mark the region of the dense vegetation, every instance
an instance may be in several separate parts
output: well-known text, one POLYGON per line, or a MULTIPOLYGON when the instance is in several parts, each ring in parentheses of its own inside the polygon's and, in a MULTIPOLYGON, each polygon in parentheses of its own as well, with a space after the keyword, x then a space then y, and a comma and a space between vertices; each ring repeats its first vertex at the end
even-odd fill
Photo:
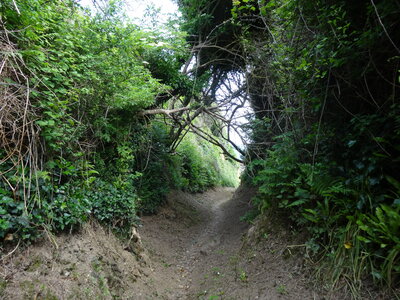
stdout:
POLYGON ((174 22, 161 30, 146 30, 130 23, 121 13, 120 2, 113 1, 96 15, 90 15, 72 0, 5 0, 0 3, 0 121, 0 175, 0 238, 32 240, 44 231, 71 230, 92 216, 119 231, 127 230, 137 219, 137 212, 151 213, 156 211, 170 188, 179 188, 193 192, 202 191, 214 185, 235 185, 236 162, 246 162, 246 171, 242 179, 258 186, 258 195, 253 201, 258 214, 277 214, 294 232, 303 231, 309 237, 304 251, 309 259, 318 262, 319 273, 335 285, 346 282, 354 296, 358 296, 366 280, 372 280, 378 285, 395 288, 400 279, 400 180, 399 175, 400 147, 399 65, 400 51, 400 3, 392 0, 371 1, 285 0, 178 0, 183 19, 180 32, 174 22), (248 133, 250 141, 246 151, 229 137, 232 131, 248 133), (246 124, 235 123, 235 112, 249 105, 253 110, 246 124), (243 155, 239 159, 233 149, 243 155))
POLYGON ((241 72, 245 78, 242 83, 255 114, 248 127, 252 129, 245 180, 258 186, 258 195, 253 201, 260 214, 281 214, 288 227, 298 231, 307 231, 309 238, 305 248, 308 257, 319 262, 319 273, 334 284, 347 282, 354 296, 358 296, 365 278, 373 279, 375 283, 395 288, 400 279, 400 194, 399 161, 400 157, 399 78, 400 37, 399 26, 400 5, 398 1, 324 1, 273 0, 267 1, 240 0, 234 1, 201 1, 179 0, 188 32, 197 33, 189 42, 203 47, 197 51, 201 64, 207 66, 214 74, 213 78, 221 84, 229 72, 241 72))
MULTIPOLYGON (((95 15, 85 11, 74 1, 27 0, 14 2, 6 0, 0 3, 0 141, 0 175, 0 239, 10 242, 20 240, 31 241, 46 232, 73 230, 92 216, 120 233, 128 232, 138 218, 137 213, 154 213, 163 201, 171 188, 179 188, 193 192, 199 192, 217 185, 235 186, 237 179, 237 167, 233 161, 225 158, 217 146, 206 143, 191 132, 175 136, 167 118, 159 118, 156 114, 144 115, 142 111, 157 105, 163 106, 170 99, 195 97, 201 87, 200 83, 179 73, 180 61, 188 55, 189 49, 181 33, 173 29, 174 24, 159 31, 144 30, 133 24, 122 14, 119 2, 111 2, 95 15)), ((200 114, 198 122, 207 122, 200 114)))

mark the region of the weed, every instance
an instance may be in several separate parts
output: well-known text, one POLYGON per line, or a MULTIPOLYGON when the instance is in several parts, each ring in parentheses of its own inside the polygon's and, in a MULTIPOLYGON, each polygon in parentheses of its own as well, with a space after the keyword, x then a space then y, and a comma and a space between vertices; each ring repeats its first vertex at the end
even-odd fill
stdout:
POLYGON ((249 223, 250 224, 254 224, 254 221, 256 218, 260 213, 260 211, 255 209, 252 209, 244 214, 244 215, 240 217, 240 221, 249 223))
POLYGON ((92 261, 93 275, 93 279, 96 280, 99 288, 102 292, 103 293, 107 295, 111 295, 111 293, 109 289, 107 277, 106 279, 105 277, 102 271, 103 271, 103 264, 101 260, 95 259, 92 261))
POLYGON ((242 282, 247 283, 248 281, 248 276, 247 274, 243 269, 240 273, 239 278, 242 282))
POLYGON ((279 294, 283 295, 287 294, 286 286, 282 284, 278 286, 277 285, 276 289, 279 294))
POLYGON ((236 265, 237 264, 239 260, 239 256, 235 255, 231 256, 230 256, 229 260, 229 264, 234 265, 236 265))
POLYGON ((0 279, 0 294, 4 294, 3 293, 5 290, 7 286, 7 281, 1 278, 0 279))
POLYGON ((40 257, 37 257, 33 259, 27 270, 27 272, 34 272, 38 270, 43 263, 40 257))

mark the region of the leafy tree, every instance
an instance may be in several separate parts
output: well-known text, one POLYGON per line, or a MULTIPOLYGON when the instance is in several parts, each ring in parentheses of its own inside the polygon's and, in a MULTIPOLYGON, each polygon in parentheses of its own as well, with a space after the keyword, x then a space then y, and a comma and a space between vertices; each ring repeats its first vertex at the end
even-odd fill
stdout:
MULTIPOLYGON (((2 145, 0 152, 0 199, 2 206, 0 213, 0 238, 33 240, 44 230, 72 230, 91 217, 125 235, 137 219, 136 211, 155 212, 163 202, 170 188, 187 188, 179 171, 185 162, 175 159, 172 144, 185 139, 181 131, 175 134, 176 129, 144 114, 157 106, 169 105, 177 99, 184 99, 188 106, 191 99, 202 88, 193 79, 180 72, 181 61, 188 55, 188 48, 183 38, 184 34, 177 31, 150 32, 130 23, 121 12, 121 1, 111 1, 95 14, 85 11, 74 1, 23 0, 19 1, 6 0, 0 3, 0 48, 2 55, 0 59, 0 87, 1 115, 0 138, 2 145)), ((216 166, 206 184, 196 186, 196 192, 221 183, 221 171, 216 166)), ((200 182, 192 163, 188 163, 189 176, 194 176, 193 186, 200 182)), ((222 160, 216 151, 204 154, 208 160, 222 160)), ((189 155, 203 155, 199 147, 192 150, 189 155)), ((195 166, 204 170, 204 161, 197 160, 195 166)))

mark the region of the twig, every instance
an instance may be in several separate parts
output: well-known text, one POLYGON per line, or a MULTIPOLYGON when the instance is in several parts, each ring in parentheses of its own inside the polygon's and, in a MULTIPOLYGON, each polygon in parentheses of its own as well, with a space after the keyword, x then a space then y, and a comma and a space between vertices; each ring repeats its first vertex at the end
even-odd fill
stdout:
POLYGON ((329 69, 327 80, 326 88, 325 91, 325 95, 318 124, 318 127, 315 142, 314 146, 314 150, 312 160, 312 166, 311 181, 313 181, 313 177, 315 165, 315 160, 318 150, 318 146, 320 131, 321 127, 322 119, 327 101, 329 84, 331 69, 329 69))
POLYGON ((0 258, 2 260, 3 260, 9 256, 11 256, 18 248, 20 244, 20 241, 22 240, 18 240, 18 242, 16 246, 12 251, 5 255, 0 258))
POLYGON ((19 16, 20 14, 20 12, 16 3, 15 0, 13 0, 13 3, 16 10, 18 14, 19 16))
POLYGON ((383 29, 386 35, 395 49, 400 53, 400 49, 399 49, 391 38, 386 29, 386 28, 383 23, 380 17, 376 6, 373 0, 371 0, 371 2, 373 6, 379 22, 383 29))

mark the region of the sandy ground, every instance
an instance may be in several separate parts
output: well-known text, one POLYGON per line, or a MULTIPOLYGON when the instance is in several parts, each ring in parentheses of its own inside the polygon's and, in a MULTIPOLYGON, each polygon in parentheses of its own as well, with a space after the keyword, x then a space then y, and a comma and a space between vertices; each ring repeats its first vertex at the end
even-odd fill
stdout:
POLYGON ((156 215, 142 217, 142 223, 130 242, 118 240, 115 236, 94 222, 88 224, 78 233, 50 237, 39 243, 24 249, 18 249, 11 255, 2 258, 0 268, 0 299, 143 299, 327 299, 331 297, 323 297, 309 284, 300 254, 296 256, 295 252, 301 251, 285 231, 271 226, 251 226, 239 220, 249 209, 249 201, 253 194, 252 189, 240 188, 236 191, 228 188, 220 188, 200 194, 191 194, 180 192, 172 192, 169 196, 168 204, 156 215))

